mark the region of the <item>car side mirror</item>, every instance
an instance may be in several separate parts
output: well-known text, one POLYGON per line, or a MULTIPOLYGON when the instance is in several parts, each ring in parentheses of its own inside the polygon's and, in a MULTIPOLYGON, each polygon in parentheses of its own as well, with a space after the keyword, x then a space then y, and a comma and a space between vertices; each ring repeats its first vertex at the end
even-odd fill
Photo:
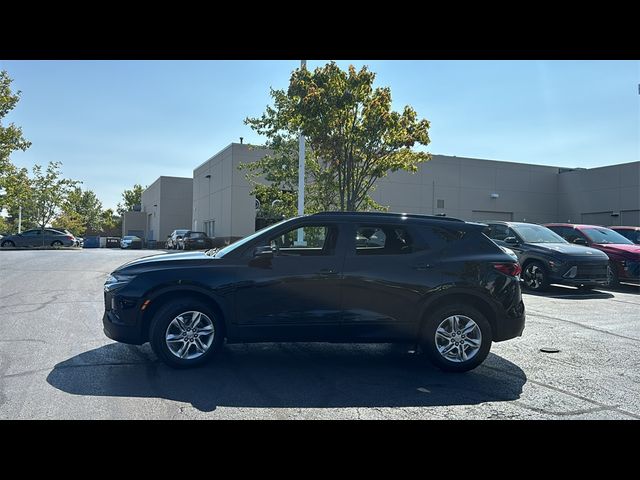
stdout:
POLYGON ((507 236, 504 240, 505 243, 512 245, 516 245, 519 243, 516 237, 512 236, 508 237, 507 236))
POLYGON ((585 246, 587 245, 587 241, 585 239, 578 237, 577 237, 572 240, 572 243, 579 245, 583 245, 585 246))

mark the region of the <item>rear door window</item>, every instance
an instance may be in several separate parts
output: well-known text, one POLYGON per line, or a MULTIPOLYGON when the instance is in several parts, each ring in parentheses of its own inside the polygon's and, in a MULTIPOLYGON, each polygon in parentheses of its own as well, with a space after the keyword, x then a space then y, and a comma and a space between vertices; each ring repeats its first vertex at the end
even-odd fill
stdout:
POLYGON ((416 243, 408 228, 404 226, 388 225, 360 225, 356 227, 355 244, 356 255, 401 255, 413 253, 417 248, 416 243))

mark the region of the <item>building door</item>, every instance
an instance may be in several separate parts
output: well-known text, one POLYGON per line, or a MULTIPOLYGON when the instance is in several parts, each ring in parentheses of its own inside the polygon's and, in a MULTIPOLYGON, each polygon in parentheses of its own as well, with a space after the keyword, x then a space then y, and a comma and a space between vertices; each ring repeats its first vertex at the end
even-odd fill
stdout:
POLYGON ((472 220, 479 221, 487 220, 502 221, 513 221, 513 212, 487 211, 478 211, 474 210, 472 213, 472 220))

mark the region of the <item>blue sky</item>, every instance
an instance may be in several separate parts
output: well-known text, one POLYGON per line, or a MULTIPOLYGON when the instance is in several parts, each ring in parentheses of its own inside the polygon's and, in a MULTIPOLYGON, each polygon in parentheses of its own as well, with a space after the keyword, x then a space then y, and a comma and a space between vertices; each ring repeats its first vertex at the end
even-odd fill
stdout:
MULTIPOLYGON (((286 88, 291 70, 299 66, 299 61, 257 61, 0 61, 0 66, 14 79, 13 88, 22 90, 22 100, 6 120, 20 125, 33 146, 26 152, 13 153, 14 164, 30 167, 35 163, 63 162, 63 175, 83 181, 83 187, 95 190, 105 207, 115 207, 122 191, 136 183, 148 185, 161 175, 192 176, 192 169, 242 135, 247 143, 263 143, 243 121, 245 117, 259 115, 270 102, 269 87, 286 88)), ((640 61, 338 61, 340 67, 368 65, 377 74, 376 85, 391 87, 395 110, 410 103, 421 117, 431 120, 431 144, 425 149, 432 153, 571 167, 592 167, 640 160, 640 61)), ((308 60, 308 69, 327 62, 308 60)))

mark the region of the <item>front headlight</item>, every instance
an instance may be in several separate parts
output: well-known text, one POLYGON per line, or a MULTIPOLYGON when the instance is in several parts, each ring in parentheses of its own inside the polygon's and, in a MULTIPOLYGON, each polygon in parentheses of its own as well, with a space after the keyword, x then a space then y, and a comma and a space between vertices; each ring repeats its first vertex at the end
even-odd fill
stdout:
POLYGON ((110 274, 107 278, 105 282, 104 287, 105 291, 110 291, 119 288, 129 283, 136 275, 110 274))

